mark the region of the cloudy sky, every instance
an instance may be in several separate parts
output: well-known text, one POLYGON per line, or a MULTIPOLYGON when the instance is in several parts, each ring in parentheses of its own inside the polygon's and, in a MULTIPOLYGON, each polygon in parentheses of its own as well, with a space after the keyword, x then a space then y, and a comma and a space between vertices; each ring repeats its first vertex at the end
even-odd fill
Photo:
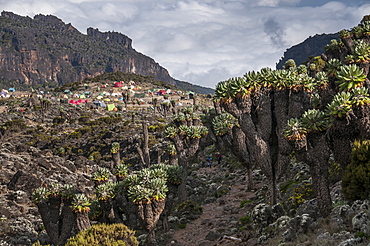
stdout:
POLYGON ((13 12, 20 15, 32 17, 38 13, 55 15, 66 23, 70 23, 84 34, 89 26, 104 31, 115 31, 125 34, 133 40, 133 47, 138 51, 151 57, 168 70, 172 77, 196 84, 214 88, 218 82, 232 77, 239 76, 251 70, 258 70, 264 67, 274 68, 286 49, 305 40, 309 36, 325 33, 334 33, 343 29, 349 29, 358 24, 364 15, 370 14, 370 0, 340 0, 336 1, 314 0, 184 0, 180 1, 172 0, 0 0, 0 9, 13 12))

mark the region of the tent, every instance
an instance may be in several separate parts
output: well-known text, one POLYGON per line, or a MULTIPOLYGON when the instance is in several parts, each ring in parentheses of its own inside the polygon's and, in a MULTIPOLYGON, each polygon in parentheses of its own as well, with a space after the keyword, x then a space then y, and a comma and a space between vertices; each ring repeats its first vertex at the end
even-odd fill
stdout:
POLYGON ((136 98, 145 98, 146 94, 145 96, 145 93, 137 93, 133 96, 136 98))
POLYGON ((15 92, 15 89, 13 88, 9 88, 8 91, 11 92, 15 92))
POLYGON ((123 84, 121 80, 120 82, 116 82, 114 83, 114 87, 123 87, 123 84))
POLYGON ((94 105, 101 107, 106 107, 106 104, 102 101, 94 101, 94 103, 93 101, 94 105))
POLYGON ((193 99, 195 94, 194 92, 190 91, 189 90, 186 94, 188 95, 189 99, 193 99))
POLYGON ((112 111, 116 108, 115 105, 116 104, 107 104, 106 108, 107 108, 108 111, 112 111))

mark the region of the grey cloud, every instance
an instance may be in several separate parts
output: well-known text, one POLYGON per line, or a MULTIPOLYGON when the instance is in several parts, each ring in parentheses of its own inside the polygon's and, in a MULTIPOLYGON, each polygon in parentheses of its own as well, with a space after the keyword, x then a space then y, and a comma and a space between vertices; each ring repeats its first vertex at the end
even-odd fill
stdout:
POLYGON ((284 29, 279 23, 276 19, 271 17, 264 21, 264 31, 271 41, 272 45, 277 47, 279 48, 283 48, 287 46, 286 42, 284 40, 284 36, 286 35, 284 29))

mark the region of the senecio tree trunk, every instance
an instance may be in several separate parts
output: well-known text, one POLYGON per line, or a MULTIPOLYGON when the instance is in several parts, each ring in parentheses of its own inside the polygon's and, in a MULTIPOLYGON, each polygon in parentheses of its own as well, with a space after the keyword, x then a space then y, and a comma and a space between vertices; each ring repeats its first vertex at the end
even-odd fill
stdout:
POLYGON ((148 230, 148 234, 146 240, 146 245, 149 246, 153 246, 157 245, 155 238, 155 228, 161 214, 165 207, 165 200, 154 200, 147 203, 143 203, 137 204, 138 213, 140 218, 144 224, 145 228, 148 230))
MULTIPOLYGON (((173 126, 166 128, 166 134, 172 141, 176 149, 178 160, 178 165, 182 166, 186 173, 188 169, 188 163, 190 159, 195 155, 199 148, 200 142, 202 136, 208 133, 208 129, 205 127, 200 125, 200 119, 196 117, 190 117, 189 115, 188 120, 175 120, 173 126)), ((185 201, 187 196, 186 191, 186 181, 183 181, 179 187, 179 198, 181 202, 185 201)))
POLYGON ((329 216, 331 209, 331 199, 329 187, 329 182, 328 175, 329 175, 327 162, 328 163, 330 155, 330 150, 328 146, 325 134, 319 132, 317 133, 312 133, 308 134, 306 138, 300 146, 295 148, 296 152, 295 156, 298 160, 303 161, 309 165, 314 188, 316 195, 319 209, 321 216, 325 217, 329 216))
POLYGON ((63 202, 60 196, 56 195, 57 196, 50 196, 48 200, 42 200, 37 204, 39 212, 48 235, 50 239, 54 245, 64 245, 71 234, 75 221, 74 214, 70 206, 71 204, 69 200, 63 202))
POLYGON ((150 154, 148 145, 149 141, 149 135, 147 122, 142 122, 142 125, 144 138, 143 142, 140 141, 139 145, 137 148, 137 150, 141 159, 142 163, 145 167, 149 167, 150 165, 150 154))
MULTIPOLYGON (((193 157, 196 153, 199 147, 200 142, 200 138, 193 138, 189 139, 183 138, 179 135, 178 135, 173 138, 174 145, 175 144, 178 155, 178 165, 182 166, 187 172, 188 168, 188 165, 189 159, 193 157)), ((180 184, 178 192, 179 192, 179 198, 181 202, 186 201, 187 197, 186 188, 186 180, 180 184)))
POLYGON ((285 174, 289 161, 289 156, 293 150, 283 135, 283 129, 289 119, 295 117, 302 115, 309 105, 309 95, 303 90, 294 91, 287 89, 276 90, 276 89, 263 88, 244 97, 235 97, 227 101, 222 101, 220 105, 228 112, 239 120, 240 127, 246 137, 247 144, 251 149, 251 153, 254 159, 268 179, 271 202, 274 205, 277 201, 278 191, 277 183, 285 174))

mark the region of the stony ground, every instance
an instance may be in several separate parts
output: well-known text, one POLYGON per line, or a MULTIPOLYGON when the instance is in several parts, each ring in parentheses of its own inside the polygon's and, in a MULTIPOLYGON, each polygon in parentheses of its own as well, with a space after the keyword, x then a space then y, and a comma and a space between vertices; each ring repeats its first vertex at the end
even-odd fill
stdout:
MULTIPOLYGON (((182 246, 199 245, 203 246, 220 245, 246 245, 240 243, 239 219, 246 215, 247 210, 251 209, 249 206, 241 207, 241 201, 250 200, 255 198, 255 193, 246 189, 247 181, 244 176, 240 176, 232 180, 232 185, 229 186, 227 193, 217 199, 213 202, 202 205, 203 211, 199 218, 188 223, 184 229, 172 230, 170 233, 173 239, 166 245, 182 246)), ((224 171, 220 166, 216 165, 210 168, 206 167, 200 168, 197 172, 198 175, 211 177, 219 174, 224 171)))

